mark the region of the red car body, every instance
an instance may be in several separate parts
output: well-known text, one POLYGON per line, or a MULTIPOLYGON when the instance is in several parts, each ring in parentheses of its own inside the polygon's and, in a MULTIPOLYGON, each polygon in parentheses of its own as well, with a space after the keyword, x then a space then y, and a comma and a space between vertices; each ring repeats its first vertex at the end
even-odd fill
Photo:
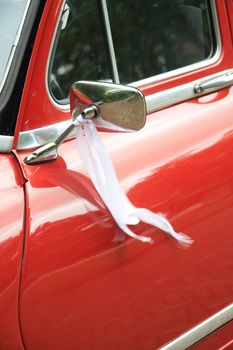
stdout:
MULTIPOLYGON (((100 133, 103 139, 117 172, 122 187, 134 204, 166 215, 177 230, 187 233, 195 242, 186 250, 177 245, 174 240, 156 228, 143 224, 135 226, 135 233, 151 236, 155 242, 150 246, 129 238, 120 242, 114 238, 121 233, 87 176, 75 149, 75 141, 72 137, 60 146, 58 160, 31 166, 24 164, 24 157, 32 151, 18 147, 21 134, 46 127, 70 119, 70 112, 52 102, 49 96, 45 77, 53 38, 63 1, 47 0, 36 35, 22 94, 12 149, 9 153, 0 153, 0 260, 1 264, 0 285, 0 349, 120 349, 151 349, 164 348, 191 330, 225 310, 231 310, 219 325, 201 336, 205 340, 193 345, 193 349, 230 349, 233 345, 233 254, 233 90, 230 86, 168 106, 148 114, 145 127, 139 132, 130 134, 112 133, 100 133)), ((221 53, 217 61, 200 68, 141 86, 141 90, 146 97, 174 88, 232 69, 233 65, 233 1, 216 0, 216 8, 221 40, 221 53)), ((174 345, 173 349, 182 349, 182 345, 174 345)))

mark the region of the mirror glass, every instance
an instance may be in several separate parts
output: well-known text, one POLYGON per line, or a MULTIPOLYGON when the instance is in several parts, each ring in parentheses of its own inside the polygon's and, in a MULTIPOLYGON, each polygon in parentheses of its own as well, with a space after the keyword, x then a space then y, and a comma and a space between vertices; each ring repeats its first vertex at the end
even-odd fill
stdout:
POLYGON ((70 95, 71 110, 72 116, 76 115, 76 116, 89 106, 94 104, 97 108, 98 112, 98 116, 92 119, 95 125, 107 130, 118 131, 136 131, 141 129, 145 125, 146 117, 146 107, 144 95, 137 89, 133 87, 117 84, 102 82, 79 81, 72 85, 70 95))

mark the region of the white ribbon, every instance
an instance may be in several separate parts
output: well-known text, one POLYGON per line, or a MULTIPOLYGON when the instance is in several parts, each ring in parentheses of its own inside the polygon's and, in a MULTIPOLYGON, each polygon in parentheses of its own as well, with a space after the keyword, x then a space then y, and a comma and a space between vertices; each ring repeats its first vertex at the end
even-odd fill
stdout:
POLYGON ((77 126, 76 139, 76 144, 79 155, 98 193, 109 210, 118 226, 129 236, 143 242, 152 244, 153 242, 152 238, 135 234, 127 225, 135 225, 142 221, 145 223, 152 225, 160 229, 174 237, 178 242, 184 245, 190 245, 193 241, 186 235, 182 233, 176 233, 171 225, 163 216, 156 214, 145 208, 137 208, 132 204, 124 193, 121 188, 111 161, 100 138, 95 126, 91 120, 84 119, 80 115, 73 123, 77 126))

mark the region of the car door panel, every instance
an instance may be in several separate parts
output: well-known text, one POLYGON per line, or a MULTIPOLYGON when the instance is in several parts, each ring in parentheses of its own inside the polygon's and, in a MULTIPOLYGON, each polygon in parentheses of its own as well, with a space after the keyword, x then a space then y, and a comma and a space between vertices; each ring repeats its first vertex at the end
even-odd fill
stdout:
MULTIPOLYGON (((9 155, 3 157, 6 171, 3 178, 11 184, 4 187, 1 204, 4 225, 0 228, 7 232, 12 225, 11 238, 7 239, 7 251, 3 249, 3 260, 7 262, 12 272, 10 282, 9 275, 2 273, 3 296, 1 333, 5 348, 20 349, 20 329, 25 349, 151 349, 162 347, 231 304, 233 284, 232 277, 232 232, 233 216, 232 121, 233 93, 230 87, 180 103, 184 98, 178 99, 173 106, 163 105, 159 111, 148 114, 146 126, 139 132, 130 134, 101 133, 105 146, 113 161, 121 186, 134 205, 150 209, 167 217, 176 230, 188 234, 194 241, 191 247, 185 248, 180 246, 170 237, 158 229, 142 223, 131 228, 138 234, 150 236, 156 242, 151 246, 126 237, 116 224, 87 175, 77 153, 74 139, 69 139, 60 146, 58 160, 33 166, 24 165, 24 157, 30 152, 29 148, 43 144, 55 136, 53 126, 70 119, 69 105, 61 105, 52 98, 48 84, 48 71, 64 1, 47 0, 35 40, 23 92, 17 121, 13 147, 27 179, 14 180, 10 174, 18 174, 16 158, 12 164, 9 155), (23 246, 23 219, 25 224, 25 250, 23 246), (23 261, 20 282, 21 254, 23 250, 23 261), (5 192, 12 199, 10 209, 5 192), (20 288, 19 311, 17 304, 18 292, 20 288), (13 212, 5 216, 6 208, 13 212), (33 143, 27 142, 31 136, 33 143)), ((161 97, 167 100, 166 90, 182 86, 181 94, 186 92, 186 83, 193 90, 195 81, 232 69, 232 40, 228 18, 231 2, 216 1, 215 29, 219 30, 218 55, 214 56, 214 60, 207 60, 199 67, 159 79, 155 77, 140 88, 152 103, 158 91, 164 93, 161 97)))
POLYGON ((27 7, 19 24, 9 59, 2 70, 3 78, 0 82, 0 196, 0 350, 85 349, 160 350, 199 349, 227 349, 232 347, 233 291, 232 229, 233 225, 233 89, 232 85, 233 65, 233 0, 178 0, 174 2, 150 1, 143 3, 143 8, 137 21, 139 2, 108 1, 42 0, 38 1, 23 1, 27 7), (147 121, 143 129, 135 133, 100 133, 117 173, 121 187, 135 206, 149 209, 166 217, 177 232, 183 232, 193 239, 192 246, 181 246, 171 237, 155 227, 142 223, 130 227, 136 234, 151 237, 155 243, 151 245, 142 243, 125 235, 119 228, 90 180, 77 152, 74 135, 60 145, 58 160, 31 166, 25 164, 24 158, 37 147, 55 139, 71 120, 68 98, 70 77, 75 80, 92 78, 112 82, 124 81, 139 87, 146 97, 147 121), (54 64, 62 31, 65 54, 54 64), (53 90, 51 83, 57 79, 58 84, 53 90), (196 56, 198 46, 203 55, 196 56), (205 89, 199 88, 209 84, 213 87, 205 89))
MULTIPOLYGON (((121 185, 134 205, 151 209, 166 216, 177 230, 189 234, 194 241, 192 246, 185 249, 177 245, 175 241, 159 230, 144 224, 133 227, 136 233, 151 236, 156 242, 151 246, 125 237, 114 222, 87 176, 75 149, 75 140, 69 140, 60 147, 59 157, 55 162, 33 166, 23 166, 28 178, 27 190, 30 206, 27 232, 20 308, 23 336, 26 341, 26 347, 31 349, 115 349, 152 349, 160 347, 182 334, 232 302, 233 283, 232 278, 232 224, 233 212, 232 189, 233 183, 232 172, 232 113, 233 102, 232 87, 206 96, 194 99, 149 115, 144 129, 134 134, 102 134, 106 147, 110 154, 118 174, 121 185)), ((22 151, 21 158, 28 153, 22 151)))

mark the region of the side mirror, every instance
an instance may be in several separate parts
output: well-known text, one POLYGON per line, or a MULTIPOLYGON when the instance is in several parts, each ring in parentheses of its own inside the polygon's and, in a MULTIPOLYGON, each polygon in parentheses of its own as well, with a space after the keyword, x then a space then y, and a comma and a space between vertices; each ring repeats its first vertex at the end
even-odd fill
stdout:
MULTIPOLYGON (((97 127, 99 127, 104 130, 117 131, 135 131, 139 130, 144 126, 146 119, 146 106, 143 94, 137 89, 132 87, 116 84, 101 82, 80 81, 72 85, 70 92, 70 100, 71 114, 74 121, 80 114, 85 119, 91 119, 97 127)), ((37 164, 56 159, 58 155, 57 150, 58 146, 70 135, 75 128, 75 124, 71 124, 55 141, 50 142, 29 154, 24 160, 26 164, 30 165, 37 164)))
POLYGON ((138 89, 131 87, 122 85, 103 82, 80 81, 73 84, 70 91, 70 97, 71 111, 72 115, 77 115, 87 108, 94 105, 97 109, 97 112, 95 116, 92 120, 96 126, 107 130, 118 131, 138 131, 145 125, 146 117, 146 106, 144 96, 138 89))

